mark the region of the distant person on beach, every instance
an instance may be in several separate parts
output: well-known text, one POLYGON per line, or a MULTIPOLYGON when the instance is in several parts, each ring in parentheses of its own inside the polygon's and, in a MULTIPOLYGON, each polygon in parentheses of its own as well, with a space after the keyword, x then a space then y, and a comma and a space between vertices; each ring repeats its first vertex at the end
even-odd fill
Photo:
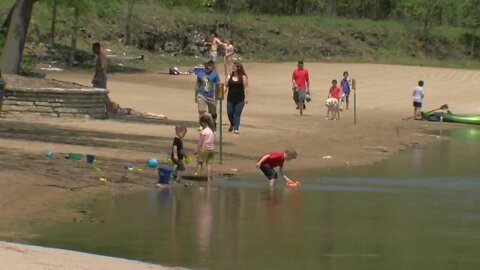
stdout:
POLYGON ((177 67, 170 67, 169 69, 169 73, 167 74, 174 75, 190 75, 194 73, 193 69, 190 69, 186 71, 179 71, 181 70, 177 67))
MULTIPOLYGON (((103 52, 101 46, 99 42, 92 43, 92 52, 96 55, 95 72, 94 76, 92 80, 92 84, 94 88, 98 88, 107 89, 107 57, 103 52)), ((113 112, 112 102, 108 94, 107 94, 105 107, 107 116, 113 112)))
POLYGON ((227 79, 227 83, 225 91, 225 95, 227 96, 227 112, 228 118, 230 123, 229 132, 234 132, 235 134, 239 134, 239 129, 241 117, 242 112, 244 107, 248 102, 248 94, 247 90, 248 86, 248 78, 246 74, 242 64, 238 62, 236 62, 233 67, 234 69, 231 73, 227 79))
POLYGON ((424 91, 423 87, 424 85, 424 81, 419 79, 418 84, 414 89, 413 92, 413 116, 415 120, 422 120, 421 113, 422 104, 424 96, 424 91))
POLYGON ((340 85, 342 92, 341 97, 342 109, 345 102, 345 109, 348 110, 349 106, 349 96, 351 91, 350 84, 349 74, 348 71, 344 71, 343 74, 343 78, 340 83, 340 85))
POLYGON ((196 175, 201 174, 204 166, 205 164, 207 168, 207 181, 212 181, 212 170, 214 158, 214 143, 215 145, 214 127, 212 119, 209 115, 203 115, 200 119, 200 124, 202 128, 196 148, 195 155, 197 158, 197 162, 196 175))
POLYGON ((223 45, 225 48, 224 64, 225 76, 229 75, 231 72, 231 70, 233 62, 233 58, 235 51, 235 49, 234 44, 232 39, 230 39, 227 43, 223 43, 223 45))
POLYGON ((176 125, 175 128, 175 133, 176 135, 173 141, 171 158, 173 162, 174 165, 176 165, 173 174, 174 179, 178 181, 181 177, 182 172, 186 171, 185 170, 184 160, 185 154, 183 144, 183 139, 185 136, 187 132, 187 128, 184 126, 180 125, 176 125))
POLYGON ((269 181, 269 186, 275 186, 275 182, 278 177, 277 173, 275 170, 276 167, 279 167, 279 171, 280 173, 286 181, 293 181, 283 173, 284 162, 297 158, 297 151, 293 148, 289 148, 283 152, 271 152, 261 157, 257 162, 256 167, 262 171, 269 181))
POLYGON ((209 51, 210 61, 211 59, 215 63, 218 55, 218 46, 222 44, 222 41, 218 38, 218 34, 215 32, 213 31, 210 33, 211 37, 211 41, 208 43, 209 47, 209 51))
POLYGON ((297 64, 297 68, 293 72, 292 76, 292 80, 293 88, 292 86, 293 94, 293 98, 296 104, 296 109, 299 110, 299 115, 303 115, 303 110, 306 109, 305 102, 306 94, 310 95, 309 87, 310 89, 309 78, 309 74, 307 69, 304 69, 304 64, 303 60, 299 60, 297 64))
POLYGON ((92 50, 93 52, 96 56, 95 73, 92 82, 94 88, 101 88, 106 89, 107 87, 107 57, 102 51, 100 43, 96 42, 92 44, 92 50))
POLYGON ((338 81, 334 78, 331 83, 332 83, 331 87, 330 87, 327 99, 327 115, 326 119, 329 120, 339 120, 339 105, 341 97, 342 92, 341 88, 337 85, 338 81))
POLYGON ((217 118, 215 94, 215 87, 220 81, 218 74, 214 69, 214 62, 211 60, 206 60, 203 65, 203 69, 197 70, 197 78, 195 88, 195 101, 198 107, 199 117, 200 118, 208 112, 211 116, 215 124, 217 118))

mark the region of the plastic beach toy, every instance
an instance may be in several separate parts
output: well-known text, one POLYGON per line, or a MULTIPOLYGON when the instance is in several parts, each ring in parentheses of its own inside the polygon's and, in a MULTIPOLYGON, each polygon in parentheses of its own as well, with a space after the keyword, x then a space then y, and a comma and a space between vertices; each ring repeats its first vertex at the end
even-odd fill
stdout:
POLYGON ((74 160, 81 160, 82 156, 82 154, 78 153, 68 153, 66 157, 67 159, 74 160))
POLYGON ((287 180, 287 186, 290 187, 298 187, 300 186, 300 182, 296 180, 287 180))
POLYGON ((45 154, 45 157, 50 158, 52 158, 54 156, 53 152, 49 151, 48 150, 45 154))
POLYGON ((157 167, 158 163, 157 159, 153 158, 151 158, 147 160, 147 166, 153 168, 157 167))

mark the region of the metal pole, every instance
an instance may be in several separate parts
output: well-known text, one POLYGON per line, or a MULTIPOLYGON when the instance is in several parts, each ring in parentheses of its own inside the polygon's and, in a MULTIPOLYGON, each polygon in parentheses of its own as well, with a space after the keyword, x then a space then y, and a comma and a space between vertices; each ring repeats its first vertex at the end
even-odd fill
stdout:
POLYGON ((219 131, 220 149, 220 164, 222 164, 223 160, 223 150, 222 133, 222 129, 223 131, 222 124, 223 126, 222 119, 223 112, 222 103, 222 99, 219 99, 220 107, 219 105, 220 112, 219 123, 220 121, 219 126, 220 130, 219 131))
POLYGON ((223 123, 222 118, 223 113, 222 102, 223 98, 224 84, 219 82, 216 86, 215 93, 217 101, 218 99, 219 105, 219 115, 219 123, 217 126, 217 131, 219 128, 219 138, 220 148, 219 152, 220 156, 220 164, 222 164, 223 160, 223 147, 222 128, 223 123))
POLYGON ((354 91, 354 124, 356 124, 356 80, 354 79, 352 79, 352 87, 354 91))

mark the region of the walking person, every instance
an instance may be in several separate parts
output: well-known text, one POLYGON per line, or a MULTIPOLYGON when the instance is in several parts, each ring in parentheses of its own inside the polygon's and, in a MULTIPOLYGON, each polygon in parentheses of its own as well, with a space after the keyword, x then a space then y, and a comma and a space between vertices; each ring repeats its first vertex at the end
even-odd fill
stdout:
POLYGON ((349 96, 351 91, 350 84, 349 74, 348 71, 344 71, 343 74, 343 79, 341 80, 340 85, 342 92, 341 99, 342 105, 342 109, 343 109, 343 105, 345 102, 345 109, 348 110, 349 106, 349 96))
POLYGON ((214 69, 214 62, 211 60, 207 60, 203 65, 203 69, 197 70, 197 77, 195 89, 194 93, 195 95, 195 101, 198 107, 199 119, 208 112, 211 116, 216 125, 217 113, 216 103, 215 96, 215 87, 220 81, 218 74, 214 69))
POLYGON ((229 75, 230 74, 232 70, 231 69, 233 62, 233 58, 235 51, 235 49, 234 44, 232 39, 229 39, 227 43, 223 43, 222 45, 223 45, 225 49, 224 66, 225 72, 225 76, 229 75))
MULTIPOLYGON (((92 44, 92 52, 96 55, 95 68, 95 72, 94 76, 92 80, 92 85, 94 88, 98 88, 107 89, 107 56, 103 53, 100 42, 96 42, 92 44)), ((114 104, 107 93, 105 106, 106 114, 107 115, 114 113, 116 113, 117 108, 114 105, 114 104)))
POLYGON ((310 94, 309 89, 309 74, 307 69, 304 69, 304 64, 303 60, 299 60, 297 64, 297 68, 293 71, 292 78, 293 89, 294 93, 293 94, 297 107, 300 116, 303 115, 303 110, 306 109, 305 104, 305 98, 307 94, 310 94))
POLYGON ((241 117, 242 112, 244 107, 248 102, 248 78, 242 64, 238 62, 236 62, 233 67, 233 70, 227 79, 227 85, 225 90, 225 94, 227 97, 227 112, 228 118, 230 123, 229 132, 234 132, 235 134, 239 134, 239 129, 241 117))
POLYGON ((424 87, 424 82, 425 81, 422 80, 418 81, 418 85, 414 88, 413 93, 413 105, 414 109, 413 112, 413 116, 415 120, 420 120, 422 119, 421 112, 422 104, 424 96, 424 92, 423 85, 424 87))
POLYGON ((222 41, 218 38, 218 34, 216 32, 212 31, 211 30, 210 36, 211 34, 211 40, 209 44, 209 52, 210 60, 214 61, 215 63, 218 55, 218 46, 222 44, 222 41))
POLYGON ((106 89, 107 87, 107 58, 106 56, 103 52, 100 43, 96 42, 92 44, 92 50, 96 57, 95 72, 94 76, 92 80, 92 84, 94 88, 101 88, 106 89))

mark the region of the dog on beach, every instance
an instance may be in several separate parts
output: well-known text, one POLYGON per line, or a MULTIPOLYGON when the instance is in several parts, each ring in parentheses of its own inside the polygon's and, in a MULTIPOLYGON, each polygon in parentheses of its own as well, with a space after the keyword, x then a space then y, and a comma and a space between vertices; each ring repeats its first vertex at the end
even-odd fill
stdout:
POLYGON ((332 120, 340 120, 340 114, 339 101, 335 98, 328 98, 325 103, 327 108, 327 118, 325 119, 332 120))

